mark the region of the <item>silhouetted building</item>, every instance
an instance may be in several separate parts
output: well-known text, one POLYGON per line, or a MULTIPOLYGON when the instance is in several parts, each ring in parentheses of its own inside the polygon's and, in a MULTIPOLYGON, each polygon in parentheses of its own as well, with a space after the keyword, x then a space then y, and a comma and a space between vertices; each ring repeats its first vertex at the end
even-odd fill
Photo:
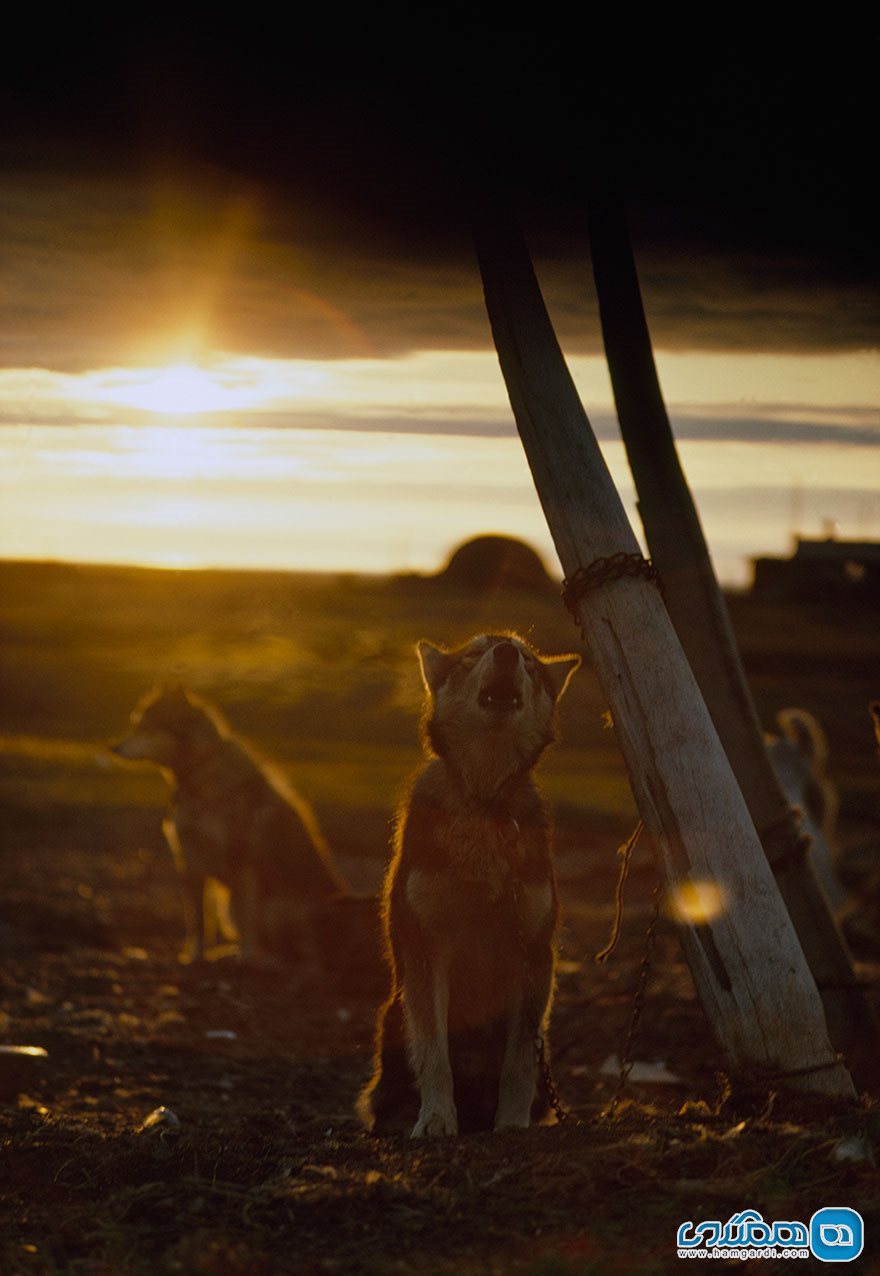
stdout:
POLYGON ((762 557, 753 560, 753 595, 761 597, 803 601, 834 600, 848 600, 880 604, 880 542, 846 541, 834 539, 810 540, 797 538, 793 555, 789 558, 762 557))

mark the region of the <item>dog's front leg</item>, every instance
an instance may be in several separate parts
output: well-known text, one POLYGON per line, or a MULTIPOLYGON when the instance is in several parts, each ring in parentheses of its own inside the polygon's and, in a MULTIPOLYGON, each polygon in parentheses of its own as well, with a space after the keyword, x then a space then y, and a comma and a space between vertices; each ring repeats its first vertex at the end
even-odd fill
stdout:
POLYGON ((205 928, 207 944, 235 943, 238 939, 238 932, 231 914, 230 892, 226 885, 216 878, 210 877, 206 883, 206 919, 205 928), (213 935, 208 933, 208 921, 210 917, 213 928, 213 935))
POLYGON ((535 1097, 536 1083, 535 1041, 537 1029, 534 1012, 529 1004, 530 1000, 517 993, 515 1002, 511 1007, 499 1088, 499 1097, 494 1126, 496 1130, 511 1128, 527 1128, 530 1124, 532 1107, 535 1097))
POLYGON ((181 880, 186 934, 185 946, 179 958, 185 962, 200 962, 204 959, 205 947, 205 896, 207 879, 204 875, 191 870, 185 872, 181 880))
POLYGON ((181 962, 200 962, 204 959, 205 943, 205 903, 206 877, 204 873, 196 869, 184 850, 184 841, 176 820, 172 815, 163 820, 162 828, 179 874, 185 925, 185 944, 180 956, 181 962))
POLYGON ((246 865, 240 875, 237 906, 239 913, 238 921, 240 958, 244 961, 253 961, 260 955, 260 928, 262 899, 260 885, 256 872, 252 866, 246 865))
POLYGON ((533 951, 529 979, 523 979, 513 995, 509 1013, 507 1035, 499 1087, 499 1097, 495 1120, 495 1129, 526 1128, 530 1125, 532 1109, 536 1095, 537 1077, 536 1045, 538 1036, 545 1036, 553 988, 553 953, 549 948, 539 953, 533 951))
POLYGON ((416 1138, 431 1135, 453 1135, 458 1133, 458 1120, 454 1101, 453 1080, 449 1054, 448 1028, 449 992, 448 962, 436 956, 431 962, 418 965, 416 970, 407 969, 404 984, 404 1005, 408 1055, 421 1099, 419 1115, 410 1136, 416 1138))

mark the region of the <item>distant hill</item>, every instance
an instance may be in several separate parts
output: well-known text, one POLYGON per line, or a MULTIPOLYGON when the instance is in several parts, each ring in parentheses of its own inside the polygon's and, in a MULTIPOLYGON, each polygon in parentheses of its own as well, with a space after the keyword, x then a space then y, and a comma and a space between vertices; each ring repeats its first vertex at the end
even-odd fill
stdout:
POLYGON ((434 578, 461 589, 478 591, 499 588, 543 591, 554 584, 537 552, 523 541, 502 535, 482 535, 465 542, 453 551, 446 565, 434 578))

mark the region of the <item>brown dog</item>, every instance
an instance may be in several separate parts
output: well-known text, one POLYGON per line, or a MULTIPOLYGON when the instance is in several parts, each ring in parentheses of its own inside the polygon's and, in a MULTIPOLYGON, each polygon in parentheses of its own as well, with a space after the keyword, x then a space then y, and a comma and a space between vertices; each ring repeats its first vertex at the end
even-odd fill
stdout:
POLYGON ((217 902, 226 891, 243 958, 295 952, 301 961, 317 964, 313 917, 316 907, 344 888, 308 805, 237 738, 217 708, 177 684, 158 686, 134 707, 129 733, 110 747, 122 759, 148 761, 161 767, 172 787, 171 811, 162 825, 182 880, 187 934, 186 958, 199 960, 204 956, 206 915, 209 927, 224 931, 224 915, 217 902))
POLYGON ((384 922, 392 979, 391 994, 379 1013, 374 1072, 357 1105, 364 1123, 381 1133, 409 1128, 413 1137, 526 1126, 548 1114, 535 1054, 535 1037, 545 1032, 553 992, 558 908, 547 807, 531 776, 534 766, 555 735, 556 704, 580 659, 572 655, 543 658, 514 634, 487 634, 450 653, 425 642, 418 649, 428 700, 426 740, 434 756, 417 776, 399 817, 394 852, 384 888, 384 922))

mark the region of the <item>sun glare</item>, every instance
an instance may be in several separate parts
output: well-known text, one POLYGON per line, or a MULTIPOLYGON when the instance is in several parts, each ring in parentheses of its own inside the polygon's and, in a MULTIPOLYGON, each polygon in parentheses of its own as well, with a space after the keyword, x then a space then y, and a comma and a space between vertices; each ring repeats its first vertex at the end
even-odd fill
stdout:
POLYGON ((229 391, 206 371, 193 364, 179 364, 164 369, 154 374, 139 385, 135 382, 125 389, 125 398, 129 405, 160 414, 173 415, 189 415, 220 410, 228 405, 229 391))
POLYGON ((126 472, 143 478, 200 480, 229 477, 238 471, 238 457, 241 450, 236 436, 229 431, 158 425, 130 429, 120 428, 115 431, 120 446, 113 459, 115 473, 126 472))
POLYGON ((157 377, 153 383, 144 387, 140 394, 141 405, 151 411, 173 414, 189 414, 212 410, 220 406, 224 397, 222 389, 208 374, 194 366, 179 365, 167 369, 157 377))
POLYGON ((192 416, 265 409, 325 396, 335 381, 332 373, 324 366, 306 361, 268 360, 250 357, 233 358, 222 355, 207 366, 187 359, 159 367, 111 368, 79 374, 69 378, 64 388, 67 397, 83 404, 108 404, 169 417, 192 416))

